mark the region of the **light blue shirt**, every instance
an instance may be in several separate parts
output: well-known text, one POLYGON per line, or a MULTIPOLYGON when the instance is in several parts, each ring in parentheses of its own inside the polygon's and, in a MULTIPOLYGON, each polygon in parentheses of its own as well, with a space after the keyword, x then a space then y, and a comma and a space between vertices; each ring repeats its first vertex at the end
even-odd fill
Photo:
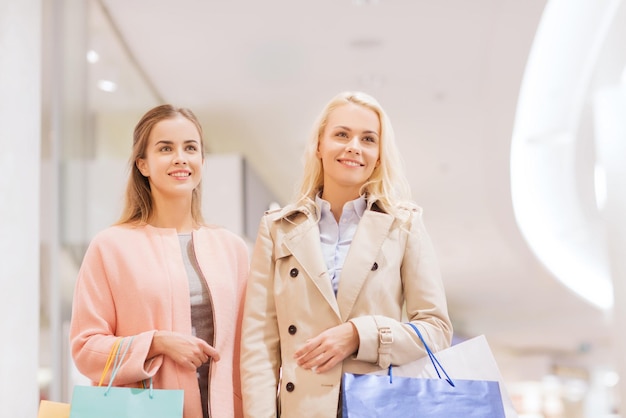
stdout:
POLYGON ((321 248, 323 256, 335 295, 337 294, 341 272, 351 244, 357 229, 358 224, 366 208, 366 200, 363 196, 344 204, 341 216, 338 225, 331 211, 331 207, 329 202, 324 200, 318 195, 315 200, 320 210, 320 219, 318 223, 321 243, 321 248))

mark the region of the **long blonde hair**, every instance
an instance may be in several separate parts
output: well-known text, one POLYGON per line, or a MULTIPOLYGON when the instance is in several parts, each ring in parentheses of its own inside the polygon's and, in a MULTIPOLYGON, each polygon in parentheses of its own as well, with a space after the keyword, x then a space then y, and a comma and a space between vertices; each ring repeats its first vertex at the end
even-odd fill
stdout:
POLYGON ((373 111, 378 115, 380 123, 380 162, 366 183, 361 187, 360 194, 366 194, 368 202, 375 202, 378 207, 384 211, 395 215, 399 204, 411 201, 411 191, 403 169, 403 163, 395 141, 395 137, 391 123, 386 113, 376 99, 364 92, 342 92, 329 101, 315 122, 304 153, 304 171, 302 180, 296 200, 300 202, 307 200, 314 199, 316 194, 323 188, 323 167, 317 152, 320 140, 327 125, 330 113, 340 106, 352 103, 362 106, 373 111))
MULTIPOLYGON (((124 208, 120 217, 116 224, 146 224, 153 213, 154 207, 151 188, 148 179, 139 170, 136 163, 138 159, 145 158, 145 154, 151 132, 155 125, 162 120, 183 116, 195 125, 199 133, 202 156, 204 153, 204 144, 202 127, 193 112, 186 108, 178 108, 168 104, 164 104, 155 107, 146 112, 134 128, 132 153, 129 159, 129 175, 126 190, 124 208)), ((204 224, 201 208, 202 201, 201 196, 202 185, 201 181, 192 193, 191 213, 193 221, 199 225, 204 224)))

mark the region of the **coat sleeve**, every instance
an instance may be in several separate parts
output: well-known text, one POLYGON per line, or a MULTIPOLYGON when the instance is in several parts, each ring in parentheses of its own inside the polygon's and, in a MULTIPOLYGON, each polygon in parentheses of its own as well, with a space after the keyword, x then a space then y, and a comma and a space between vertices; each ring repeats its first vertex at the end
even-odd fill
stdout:
MULTIPOLYGON (((450 346, 452 335, 452 326, 448 315, 445 291, 435 251, 422 219, 422 212, 418 209, 413 212, 408 226, 406 243, 400 269, 400 279, 402 283, 407 320, 416 325, 434 352, 450 346)), ((403 365, 427 354, 423 345, 416 334, 410 326, 396 319, 380 315, 371 315, 350 319, 359 331, 360 344, 356 359, 377 364, 383 369, 390 365, 403 365), (381 342, 380 332, 383 328, 390 332, 393 341, 387 345, 381 342)))
MULTIPOLYGON (((114 300, 108 273, 116 261, 103 256, 103 242, 97 236, 89 246, 80 268, 74 290, 70 328, 70 344, 72 357, 78 370, 93 382, 99 382, 103 370, 110 351, 119 337, 116 333, 117 325, 116 303, 121 302, 114 300)), ((136 334, 115 382, 116 386, 132 384, 154 375, 162 363, 162 358, 156 358, 151 363, 148 370, 144 370, 144 363, 155 331, 148 331, 136 334)), ((103 384, 108 384, 109 375, 107 375, 103 384)))
POLYGON ((279 333, 277 323, 277 316, 274 297, 274 244, 268 228, 268 218, 264 215, 259 227, 256 241, 251 259, 251 267, 247 285, 241 341, 241 361, 240 366, 243 402, 244 416, 254 418, 277 417, 277 388, 279 383, 280 351, 279 333))
MULTIPOLYGON (((423 223, 421 210, 414 213, 411 230, 408 238, 401 271, 408 319, 418 327, 426 340, 435 352, 450 346, 453 332, 447 308, 447 300, 439 266, 432 242, 423 223)), ((404 329, 421 348, 422 345, 414 331, 408 325, 404 325, 404 329)))

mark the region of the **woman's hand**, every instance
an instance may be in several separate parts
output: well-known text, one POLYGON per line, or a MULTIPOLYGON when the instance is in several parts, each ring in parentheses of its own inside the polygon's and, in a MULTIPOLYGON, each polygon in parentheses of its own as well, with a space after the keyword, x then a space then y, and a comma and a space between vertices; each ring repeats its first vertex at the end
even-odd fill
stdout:
POLYGON ((359 349, 359 338, 357 330, 351 322, 345 323, 331 328, 321 333, 317 336, 307 341, 294 355, 298 365, 306 369, 312 369, 317 373, 323 373, 329 370, 359 349))
POLYGON ((148 359, 162 354, 168 357, 181 366, 191 370, 195 370, 211 358, 217 362, 220 358, 219 353, 205 341, 194 336, 171 332, 161 331, 157 331, 154 335, 148 355, 148 359))

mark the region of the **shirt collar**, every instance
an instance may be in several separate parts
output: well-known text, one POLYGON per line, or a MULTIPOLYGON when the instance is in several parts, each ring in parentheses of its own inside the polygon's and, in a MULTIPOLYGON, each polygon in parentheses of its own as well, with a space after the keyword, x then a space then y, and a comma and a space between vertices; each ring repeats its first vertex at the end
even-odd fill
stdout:
MULTIPOLYGON (((360 195, 357 199, 345 203, 342 212, 342 216, 349 214, 354 214, 360 219, 363 215, 365 211, 367 206, 367 202, 364 195, 360 195)), ((315 196, 315 202, 320 209, 320 213, 322 218, 328 216, 333 216, 330 209, 330 203, 327 201, 321 198, 321 192, 315 196)))

